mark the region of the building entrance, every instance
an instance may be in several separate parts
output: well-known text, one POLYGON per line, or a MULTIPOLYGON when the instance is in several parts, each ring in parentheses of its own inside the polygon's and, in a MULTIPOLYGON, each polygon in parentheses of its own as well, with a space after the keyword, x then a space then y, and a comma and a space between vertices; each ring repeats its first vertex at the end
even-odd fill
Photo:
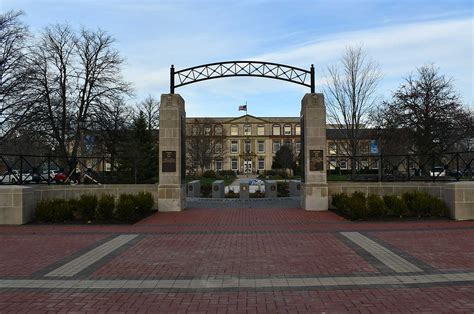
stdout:
POLYGON ((250 160, 244 160, 244 173, 247 174, 251 174, 252 172, 252 161, 250 160))
MULTIPOLYGON (((185 186, 186 150, 185 137, 186 117, 184 100, 179 94, 175 94, 175 88, 202 81, 220 78, 242 76, 259 77, 276 79, 305 86, 310 88, 310 92, 304 96, 301 102, 301 134, 300 145, 302 153, 302 188, 301 207, 307 210, 328 210, 328 189, 326 181, 326 113, 323 95, 315 93, 315 77, 313 65, 307 70, 277 63, 254 61, 229 61, 202 65, 175 71, 174 66, 170 67, 170 94, 162 94, 160 110, 159 154, 160 162, 159 168, 158 211, 180 211, 186 207, 186 190, 185 186)), ((230 142, 231 154, 231 169, 237 168, 237 155, 240 150, 236 140, 236 145, 230 142)), ((272 126, 275 130, 272 134, 275 142, 281 142, 281 138, 287 131, 291 134, 291 126, 284 126, 284 132, 272 126)), ((244 158, 243 171, 247 175, 253 172, 253 165, 252 158, 244 158)), ((250 151, 251 147, 245 147, 245 155, 256 155, 250 151)), ((260 145, 257 152, 264 153, 265 145, 260 145)), ((212 133, 209 127, 208 137, 212 133)), ((249 137, 250 133, 243 135, 249 137)))

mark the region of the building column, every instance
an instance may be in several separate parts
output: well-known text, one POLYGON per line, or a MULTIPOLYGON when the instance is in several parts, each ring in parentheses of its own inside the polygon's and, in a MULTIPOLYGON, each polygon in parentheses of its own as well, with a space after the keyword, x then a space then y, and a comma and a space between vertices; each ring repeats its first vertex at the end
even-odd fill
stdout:
POLYGON ((160 115, 159 150, 159 174, 158 197, 158 210, 163 212, 176 211, 180 211, 184 209, 186 205, 186 194, 184 178, 185 174, 185 108, 183 98, 178 94, 161 94, 160 115))
POLYGON ((303 209, 314 211, 324 211, 328 209, 328 193, 326 164, 326 112, 323 94, 309 93, 304 96, 302 100, 301 112, 302 122, 302 147, 304 155, 304 162, 303 169, 304 173, 301 197, 301 205, 303 209))

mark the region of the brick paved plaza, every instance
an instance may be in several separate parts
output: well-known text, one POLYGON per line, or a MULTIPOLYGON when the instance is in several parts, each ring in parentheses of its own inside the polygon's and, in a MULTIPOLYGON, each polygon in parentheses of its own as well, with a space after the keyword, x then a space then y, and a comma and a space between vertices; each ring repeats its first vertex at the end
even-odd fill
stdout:
POLYGON ((474 221, 460 222, 446 220, 430 221, 361 223, 347 221, 330 212, 306 212, 300 209, 255 208, 251 209, 190 209, 180 213, 158 213, 133 226, 55 226, 37 225, 0 226, 0 313, 17 312, 101 312, 222 313, 288 313, 361 311, 366 312, 474 312, 474 221))

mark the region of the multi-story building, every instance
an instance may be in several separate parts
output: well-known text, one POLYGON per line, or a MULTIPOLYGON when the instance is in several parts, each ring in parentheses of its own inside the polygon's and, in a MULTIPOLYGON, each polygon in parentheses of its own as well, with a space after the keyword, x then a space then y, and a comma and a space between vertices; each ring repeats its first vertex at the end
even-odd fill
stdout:
MULTIPOLYGON (((241 173, 258 173, 271 169, 273 158, 282 145, 287 145, 292 149, 295 156, 299 156, 301 145, 301 134, 300 117, 256 117, 248 114, 240 117, 204 118, 187 118, 186 124, 187 146, 187 163, 188 169, 197 169, 196 165, 201 165, 203 169, 222 170, 231 170, 241 173)), ((341 132, 328 124, 327 135, 328 155, 347 155, 347 144, 347 140, 341 137, 341 132)), ((362 153, 370 153, 371 133, 363 130, 362 134, 361 145, 364 149, 362 153)), ((341 164, 342 168, 350 167, 347 162, 335 157, 335 163, 341 164)))

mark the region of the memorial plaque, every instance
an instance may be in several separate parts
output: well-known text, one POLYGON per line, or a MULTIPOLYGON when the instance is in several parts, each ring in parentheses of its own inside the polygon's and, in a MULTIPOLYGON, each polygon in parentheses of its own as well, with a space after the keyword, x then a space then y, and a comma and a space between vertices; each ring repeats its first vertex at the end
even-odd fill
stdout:
POLYGON ((323 150, 310 150, 310 154, 309 158, 310 164, 310 171, 322 171, 324 170, 323 150))
POLYGON ((162 172, 176 172, 176 151, 162 151, 162 172))

